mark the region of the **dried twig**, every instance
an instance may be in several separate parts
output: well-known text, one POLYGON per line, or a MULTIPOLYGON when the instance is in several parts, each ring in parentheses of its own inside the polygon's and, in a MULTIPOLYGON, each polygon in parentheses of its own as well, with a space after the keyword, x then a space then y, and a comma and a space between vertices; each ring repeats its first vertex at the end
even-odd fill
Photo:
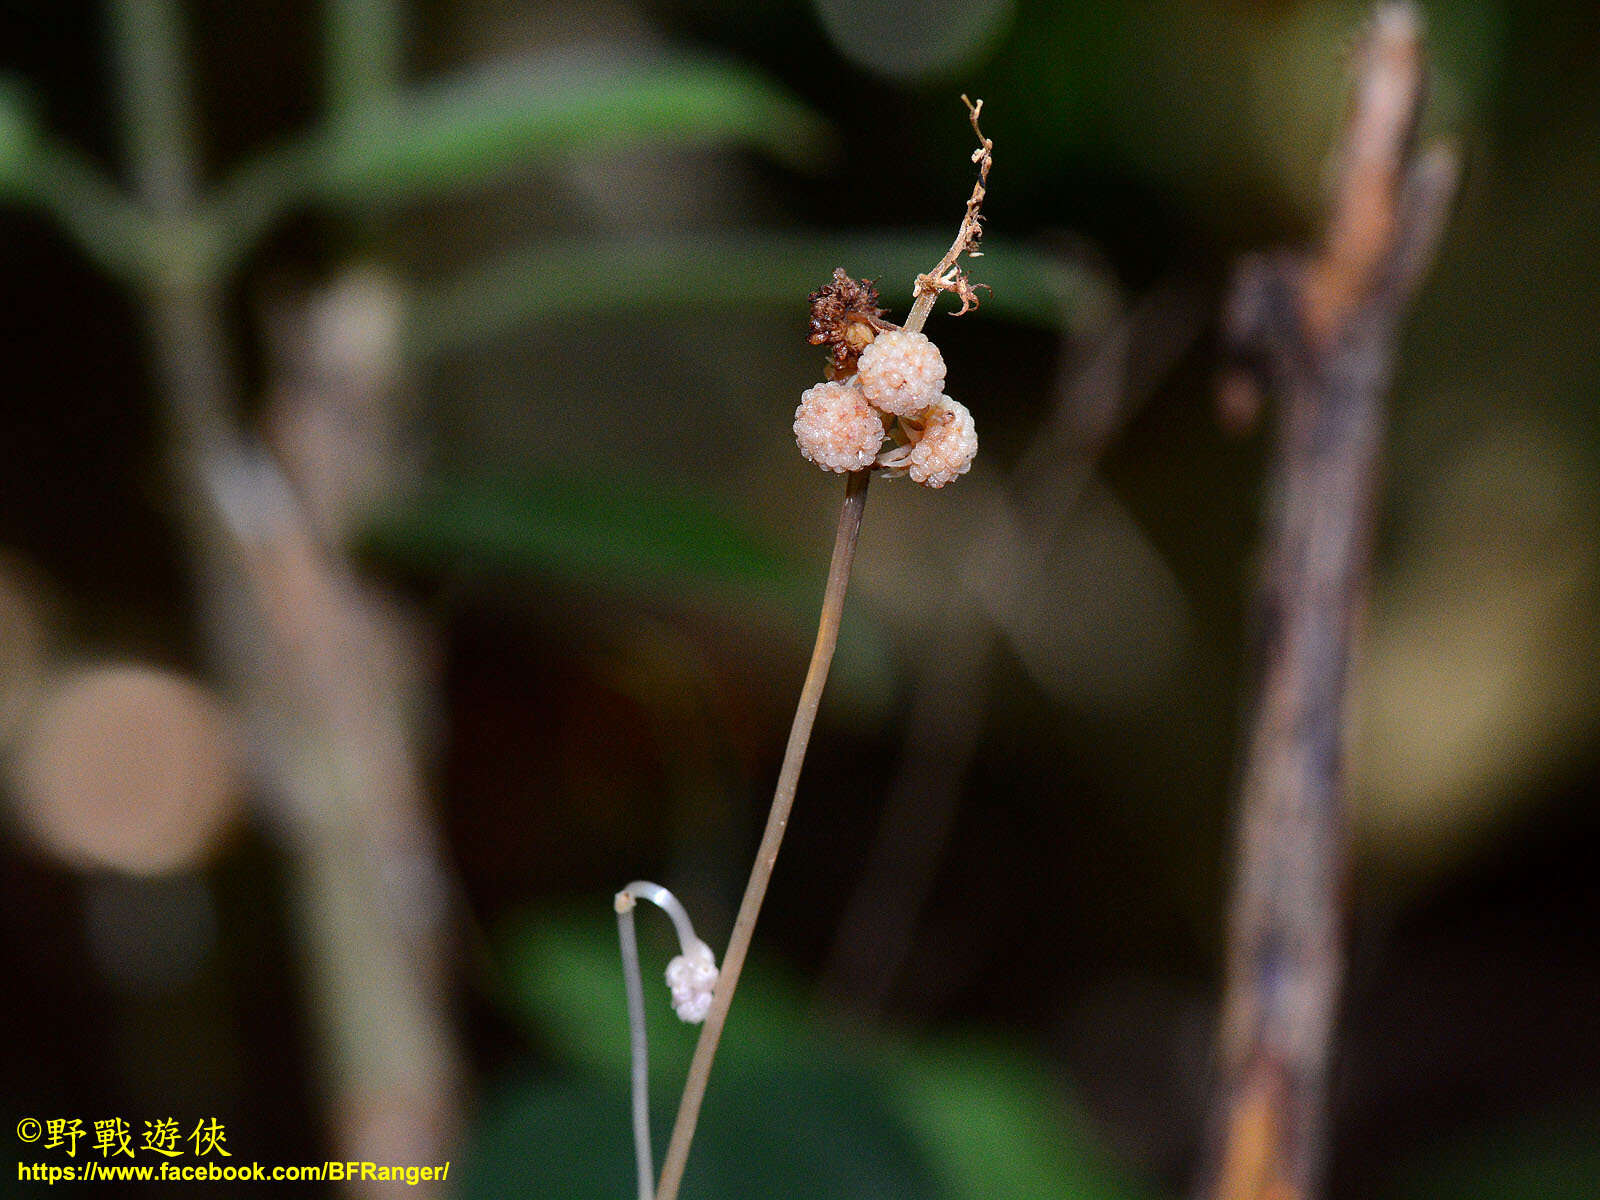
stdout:
POLYGON ((1425 76, 1420 17, 1408 3, 1379 8, 1357 61, 1357 80, 1326 237, 1314 257, 1280 254, 1249 259, 1237 271, 1224 320, 1238 368, 1223 384, 1228 405, 1267 389, 1281 396, 1260 608, 1259 685, 1243 770, 1237 877, 1232 905, 1214 1127, 1200 1195, 1226 1200, 1299 1200, 1316 1194, 1324 1149, 1329 1051, 1342 976, 1346 817, 1343 806, 1343 733, 1354 617, 1364 588, 1387 388, 1398 324, 1434 252, 1455 189, 1455 159, 1447 149, 1416 155, 1414 141, 1425 76))
POLYGON ((955 315, 962 315, 979 304, 975 287, 957 263, 963 254, 973 257, 981 256, 978 246, 982 233, 981 206, 986 194, 987 177, 993 161, 993 142, 983 134, 978 123, 983 103, 981 99, 974 104, 963 94, 962 99, 968 108, 970 123, 980 145, 972 154, 972 162, 979 167, 979 175, 968 201, 963 219, 952 245, 934 269, 917 277, 914 287, 916 297, 905 326, 909 331, 920 331, 940 293, 951 292, 961 300, 961 307, 955 315))

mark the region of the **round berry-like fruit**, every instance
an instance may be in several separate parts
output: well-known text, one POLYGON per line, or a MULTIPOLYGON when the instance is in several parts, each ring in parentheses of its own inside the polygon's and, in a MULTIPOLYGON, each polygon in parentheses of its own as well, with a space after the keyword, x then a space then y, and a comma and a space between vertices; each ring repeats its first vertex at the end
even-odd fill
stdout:
POLYGON ((907 461, 908 474, 916 482, 932 488, 940 488, 968 471, 978 450, 978 440, 973 419, 966 407, 946 396, 940 396, 925 416, 925 428, 907 461))
POLYGON ((885 434, 882 419, 869 403, 860 388, 852 384, 829 382, 816 385, 804 392, 796 412, 793 429, 802 454, 824 470, 843 473, 864 469, 874 462, 885 434))
POLYGON ((946 368, 938 348, 922 333, 892 330, 880 334, 860 352, 857 379, 865 396, 875 407, 889 414, 908 417, 920 412, 939 398, 946 376, 946 368))

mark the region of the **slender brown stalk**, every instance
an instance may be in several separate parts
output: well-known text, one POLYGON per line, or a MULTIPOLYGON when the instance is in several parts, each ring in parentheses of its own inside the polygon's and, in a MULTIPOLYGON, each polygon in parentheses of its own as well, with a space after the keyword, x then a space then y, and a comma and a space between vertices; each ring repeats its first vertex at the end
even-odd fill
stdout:
POLYGON ((1413 137, 1425 89, 1420 17, 1408 3, 1379 8, 1363 50, 1327 234, 1318 254, 1261 256, 1242 265, 1230 301, 1227 332, 1244 369, 1224 392, 1225 404, 1266 387, 1281 397, 1260 608, 1259 680, 1241 791, 1237 878, 1230 917, 1226 991, 1219 1034, 1220 1069, 1209 1152, 1200 1194, 1210 1200, 1306 1200, 1319 1194, 1327 1124, 1327 1078, 1342 978, 1347 826, 1343 781, 1343 735, 1356 617, 1364 591, 1386 414, 1385 403, 1398 325, 1436 245, 1455 185, 1454 159, 1446 150, 1416 155, 1413 137))
POLYGON ((714 997, 693 1057, 657 1188, 657 1200, 676 1200, 715 1055, 794 802, 799 777, 835 649, 844 602, 864 510, 870 469, 848 475, 815 644, 793 722, 767 823, 721 967, 714 997))
MULTIPOLYGON (((656 1200, 676 1200, 715 1055, 793 805, 800 772, 834 652, 871 473, 871 468, 848 474, 815 646, 792 726, 766 827, 734 926, 709 1011, 692 1060, 658 1186, 656 1200)), ((933 272, 917 277, 914 302, 904 329, 920 333, 940 293, 951 292, 962 301, 961 313, 978 303, 972 284, 956 264, 962 255, 976 255, 981 231, 981 207, 994 146, 978 126, 983 101, 973 103, 963 96, 979 146, 972 159, 980 171, 956 238, 933 272)))

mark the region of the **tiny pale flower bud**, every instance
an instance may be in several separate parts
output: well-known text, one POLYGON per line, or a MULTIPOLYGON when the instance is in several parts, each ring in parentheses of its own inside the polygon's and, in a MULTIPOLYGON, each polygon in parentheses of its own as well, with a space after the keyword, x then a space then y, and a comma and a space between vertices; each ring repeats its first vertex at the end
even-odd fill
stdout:
POLYGON ((910 417, 933 404, 940 396, 946 376, 946 368, 938 348, 923 333, 892 330, 880 334, 861 351, 858 366, 858 380, 865 397, 878 409, 892 415, 910 417))
POLYGON ((666 967, 665 978, 670 990, 674 1009, 681 1020, 688 1023, 700 1023, 705 1020, 711 1004, 713 991, 719 974, 712 951, 704 942, 698 942, 688 953, 673 958, 666 967))
POLYGON ((946 396, 940 396, 924 416, 924 431, 907 460, 908 473, 915 482, 933 488, 940 488, 969 470, 978 449, 978 440, 973 419, 966 407, 946 396))
POLYGON ((848 383, 830 382, 817 385, 804 392, 796 412, 793 429, 802 454, 824 470, 843 473, 860 470, 872 464, 885 436, 882 419, 867 401, 860 388, 848 383))

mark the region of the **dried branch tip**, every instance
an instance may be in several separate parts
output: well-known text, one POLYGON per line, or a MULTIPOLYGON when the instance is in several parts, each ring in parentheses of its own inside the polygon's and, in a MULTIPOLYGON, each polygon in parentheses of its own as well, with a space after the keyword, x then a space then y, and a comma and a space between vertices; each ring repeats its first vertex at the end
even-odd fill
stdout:
POLYGON ((966 273, 956 264, 963 253, 971 257, 980 257, 979 243, 983 231, 981 205, 986 193, 986 184, 993 157, 993 141, 984 135, 979 124, 983 101, 972 102, 963 94, 962 99, 968 110, 970 122, 980 146, 972 153, 972 161, 979 167, 979 176, 967 203, 965 213, 955 241, 933 271, 918 276, 915 285, 916 301, 907 328, 920 328, 919 313, 924 320, 938 294, 949 291, 961 300, 961 307, 954 315, 962 315, 979 304, 976 287, 988 287, 982 284, 973 284, 966 273))
POLYGON ((1380 7, 1369 26, 1359 53, 1352 102, 1339 155, 1338 183, 1332 199, 1327 231, 1320 254, 1312 261, 1305 291, 1305 321, 1315 340, 1325 344, 1357 308, 1394 283, 1397 248, 1404 239, 1402 197, 1415 155, 1415 140, 1426 88, 1426 66, 1420 13, 1407 2, 1380 7))

